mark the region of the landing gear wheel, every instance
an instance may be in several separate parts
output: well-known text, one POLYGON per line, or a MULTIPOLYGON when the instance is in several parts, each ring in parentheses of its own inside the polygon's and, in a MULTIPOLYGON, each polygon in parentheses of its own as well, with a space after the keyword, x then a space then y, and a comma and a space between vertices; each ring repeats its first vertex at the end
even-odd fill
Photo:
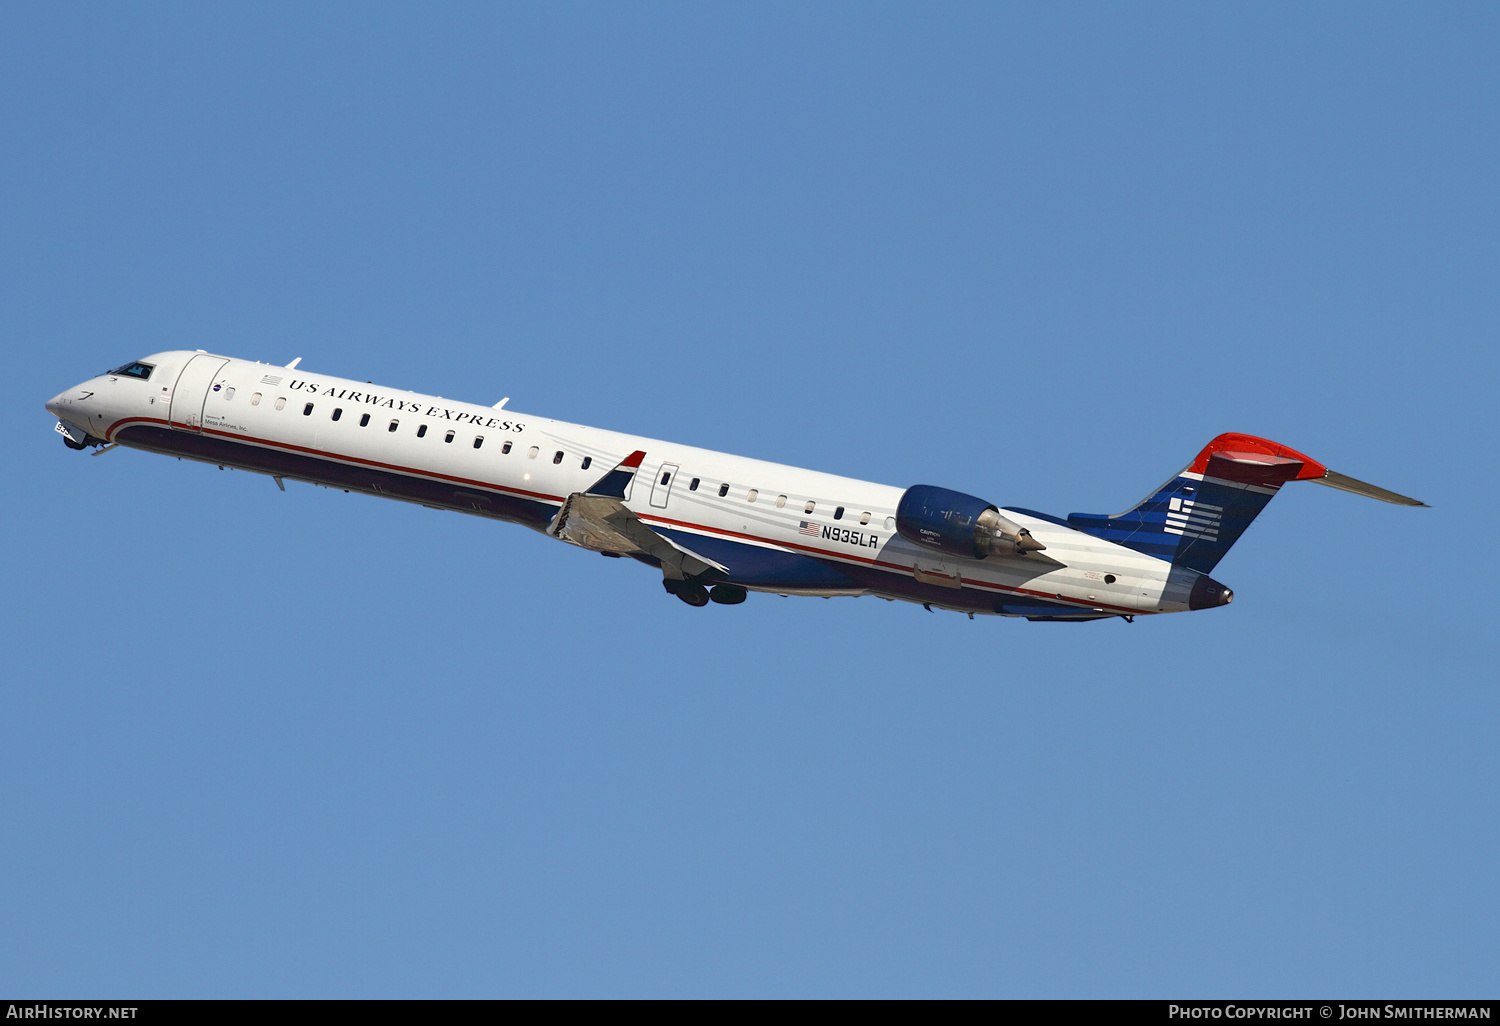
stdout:
POLYGON ((691 606, 700 607, 707 605, 710 600, 709 592, 704 586, 695 582, 664 579, 663 584, 665 590, 691 606))
POLYGON ((713 587, 708 595, 714 603, 729 605, 743 603, 748 595, 745 588, 730 584, 720 584, 713 587))

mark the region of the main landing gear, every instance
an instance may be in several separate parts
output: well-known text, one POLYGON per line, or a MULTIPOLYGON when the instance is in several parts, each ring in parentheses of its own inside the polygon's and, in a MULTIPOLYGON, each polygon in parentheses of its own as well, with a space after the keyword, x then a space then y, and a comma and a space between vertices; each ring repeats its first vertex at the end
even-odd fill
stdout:
POLYGON ((748 596, 745 588, 730 584, 718 584, 710 588, 696 581, 681 579, 663 578, 663 586, 667 592, 676 596, 682 601, 694 607, 704 607, 711 601, 719 604, 732 605, 744 602, 748 596))

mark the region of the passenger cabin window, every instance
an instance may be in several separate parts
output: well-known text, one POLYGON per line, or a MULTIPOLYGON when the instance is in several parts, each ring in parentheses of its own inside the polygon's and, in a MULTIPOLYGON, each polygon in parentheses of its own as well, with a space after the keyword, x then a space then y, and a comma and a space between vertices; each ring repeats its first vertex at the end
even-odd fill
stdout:
POLYGON ((336 408, 332 411, 331 420, 336 421, 340 420, 342 413, 342 408, 336 408))
POLYGON ((758 490, 753 488, 748 490, 747 495, 747 502, 753 503, 757 501, 758 497, 758 490))
POLYGON ((366 413, 361 416, 360 425, 362 427, 368 426, 371 418, 369 413, 366 413))
POLYGON ((580 465, 582 470, 586 470, 590 468, 592 460, 592 456, 584 456, 580 465))
POLYGON ((445 443, 451 443, 455 436, 455 431, 450 429, 446 433, 444 439, 445 443))
POLYGON ((894 530, 896 525, 895 522, 895 518, 887 516, 885 523, 887 530, 894 530))
POLYGON ((512 451, 513 443, 507 440, 502 446, 502 454, 508 454, 512 451))
POLYGON ((279 411, 285 408, 285 397, 278 397, 275 401, 274 408, 279 411))
POLYGON ((661 476, 660 483, 662 485, 668 485, 671 479, 671 472, 663 472, 661 476))
POLYGON ((862 512, 859 521, 860 525, 866 525, 870 522, 871 516, 870 512, 862 512))
POLYGON ((427 425, 424 423, 417 428, 416 436, 419 438, 425 437, 427 430, 427 425))
POLYGON ((721 485, 718 493, 720 497, 726 496, 729 490, 729 485, 725 483, 721 485))
POLYGON ((482 447, 484 437, 481 435, 475 437, 473 444, 473 449, 478 449, 482 447))
POLYGON ((528 459, 535 459, 539 452, 539 447, 535 446, 530 446, 526 455, 528 459))
POLYGON ((690 483, 689 488, 690 491, 696 491, 700 484, 700 478, 693 478, 690 483))
POLYGON ((804 511, 806 514, 810 514, 814 511, 816 503, 812 500, 809 500, 805 505, 804 511))
POLYGON ((262 397, 262 393, 257 392, 252 394, 250 401, 251 406, 258 406, 262 397))
POLYGON ((835 511, 833 517, 836 520, 841 520, 844 514, 844 507, 838 506, 835 511))
POLYGON ((555 452, 552 462, 556 465, 560 464, 564 457, 564 453, 561 449, 555 452))
POLYGON ((227 400, 232 400, 236 390, 234 386, 227 386, 224 390, 223 396, 227 400))
POLYGON ((303 416, 309 416, 313 413, 314 404, 310 402, 305 404, 303 412, 303 416))
POLYGON ((120 376, 126 376, 142 380, 148 380, 155 366, 137 361, 116 368, 108 372, 109 375, 120 376))
POLYGON ((394 432, 398 430, 399 421, 395 419, 390 421, 388 428, 388 432, 394 432))
POLYGON ((788 498, 784 493, 776 498, 775 503, 776 508, 783 508, 786 504, 788 498))

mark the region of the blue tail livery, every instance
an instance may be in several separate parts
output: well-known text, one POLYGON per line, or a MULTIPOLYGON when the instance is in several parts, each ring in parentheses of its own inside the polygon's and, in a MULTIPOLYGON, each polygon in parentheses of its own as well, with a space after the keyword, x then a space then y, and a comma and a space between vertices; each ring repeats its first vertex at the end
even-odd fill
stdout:
POLYGON ((1328 470, 1324 465, 1299 452, 1263 438, 1227 432, 1213 439, 1188 466, 1131 510, 1115 515, 1072 513, 1067 519, 1068 526, 1201 573, 1210 573, 1284 483, 1304 479, 1401 505, 1421 506, 1426 504, 1328 470))

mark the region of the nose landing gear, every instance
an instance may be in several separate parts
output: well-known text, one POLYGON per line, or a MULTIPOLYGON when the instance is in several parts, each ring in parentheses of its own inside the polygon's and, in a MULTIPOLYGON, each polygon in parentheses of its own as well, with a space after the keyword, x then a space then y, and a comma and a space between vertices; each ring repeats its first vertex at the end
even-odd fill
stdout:
POLYGON ((61 435, 65 445, 74 450, 82 450, 91 445, 96 446, 104 445, 105 441, 96 437, 73 425, 59 419, 55 425, 55 430, 61 435))

